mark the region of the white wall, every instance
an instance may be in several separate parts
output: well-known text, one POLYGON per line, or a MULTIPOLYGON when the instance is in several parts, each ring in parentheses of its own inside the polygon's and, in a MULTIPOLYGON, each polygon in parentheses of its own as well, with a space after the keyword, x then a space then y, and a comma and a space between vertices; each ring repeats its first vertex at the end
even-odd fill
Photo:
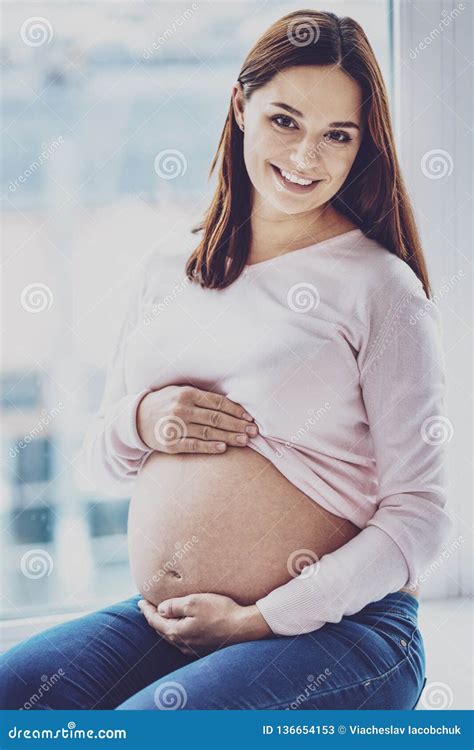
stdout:
POLYGON ((450 478, 449 505, 457 524, 447 548, 455 550, 430 581, 422 586, 422 595, 434 596, 468 594, 472 592, 472 432, 472 262, 473 172, 472 149, 473 81, 472 69, 473 7, 471 1, 435 0, 395 0, 393 4, 396 135, 403 171, 416 211, 435 299, 442 315, 443 337, 448 385, 447 406, 453 432, 449 445, 448 473, 450 478), (428 154, 433 150, 441 150, 439 154, 428 154))

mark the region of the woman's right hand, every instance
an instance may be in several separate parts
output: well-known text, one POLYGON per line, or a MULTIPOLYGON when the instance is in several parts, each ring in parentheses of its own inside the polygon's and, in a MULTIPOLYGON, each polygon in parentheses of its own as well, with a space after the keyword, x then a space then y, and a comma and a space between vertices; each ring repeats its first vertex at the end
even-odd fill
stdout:
POLYGON ((244 446, 248 444, 249 438, 255 436, 258 430, 252 417, 246 413, 243 407, 222 395, 195 387, 170 385, 149 393, 141 400, 137 410, 137 429, 142 440, 153 450, 171 454, 182 453, 220 453, 226 450, 227 445, 244 446))

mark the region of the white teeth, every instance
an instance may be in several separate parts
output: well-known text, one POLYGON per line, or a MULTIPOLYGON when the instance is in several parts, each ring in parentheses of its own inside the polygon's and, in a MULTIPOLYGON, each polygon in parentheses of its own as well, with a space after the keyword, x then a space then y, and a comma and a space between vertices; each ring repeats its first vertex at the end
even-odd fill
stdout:
POLYGON ((306 180, 302 178, 296 176, 280 168, 280 172, 285 179, 294 183, 306 186, 311 184, 314 182, 311 180, 306 180))

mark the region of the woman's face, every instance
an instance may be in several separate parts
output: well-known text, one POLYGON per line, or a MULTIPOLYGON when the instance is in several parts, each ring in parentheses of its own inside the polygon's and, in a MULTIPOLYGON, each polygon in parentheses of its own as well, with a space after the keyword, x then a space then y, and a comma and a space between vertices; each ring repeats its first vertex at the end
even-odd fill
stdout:
POLYGON ((244 124, 244 160, 256 197, 271 204, 274 208, 288 214, 310 211, 323 205, 330 200, 343 184, 351 168, 362 140, 363 130, 362 91, 358 84, 337 66, 315 66, 309 65, 288 68, 276 74, 270 82, 253 92, 249 100, 244 100, 240 82, 233 87, 234 114, 239 124, 244 124), (307 184, 295 184, 289 178, 302 177, 307 184))

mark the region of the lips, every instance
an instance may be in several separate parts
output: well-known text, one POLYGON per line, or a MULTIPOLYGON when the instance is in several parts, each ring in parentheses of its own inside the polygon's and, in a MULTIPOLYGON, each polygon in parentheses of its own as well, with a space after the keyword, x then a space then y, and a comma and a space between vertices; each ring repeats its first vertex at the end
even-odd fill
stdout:
MULTIPOLYGON (((292 182, 284 177, 281 173, 279 168, 272 164, 271 163, 272 170, 278 182, 278 185, 291 192, 298 193, 306 193, 310 192, 315 189, 322 180, 314 180, 311 184, 307 185, 301 185, 297 183, 292 182)), ((291 174, 295 174, 293 171, 291 174)))

